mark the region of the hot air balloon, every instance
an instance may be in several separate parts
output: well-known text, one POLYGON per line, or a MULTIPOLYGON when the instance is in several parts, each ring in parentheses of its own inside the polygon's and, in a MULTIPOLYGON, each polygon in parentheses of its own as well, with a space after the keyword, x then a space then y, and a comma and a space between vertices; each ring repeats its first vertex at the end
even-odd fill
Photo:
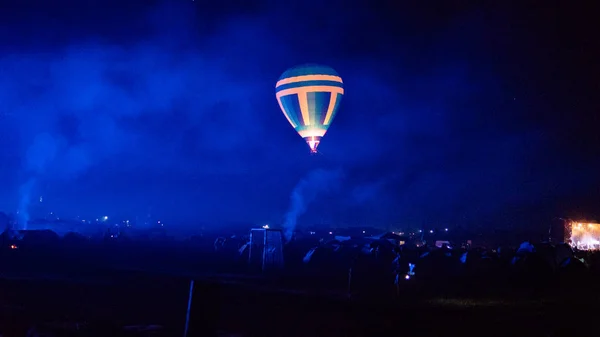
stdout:
POLYGON ((305 139, 310 148, 311 153, 317 153, 317 147, 334 119, 344 93, 343 82, 338 73, 333 69, 327 66, 312 64, 307 64, 291 68, 284 72, 276 84, 276 97, 280 107, 287 120, 303 139, 305 139))

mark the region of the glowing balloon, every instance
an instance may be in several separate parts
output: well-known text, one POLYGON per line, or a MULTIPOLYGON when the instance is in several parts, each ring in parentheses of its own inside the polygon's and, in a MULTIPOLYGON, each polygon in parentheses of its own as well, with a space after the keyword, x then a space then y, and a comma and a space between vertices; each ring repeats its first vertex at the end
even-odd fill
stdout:
POLYGON ((344 93, 343 82, 341 78, 334 69, 326 66, 311 64, 307 64, 290 68, 282 74, 276 85, 276 97, 280 107, 288 121, 309 146, 312 153, 316 153, 319 144, 334 119, 344 93))

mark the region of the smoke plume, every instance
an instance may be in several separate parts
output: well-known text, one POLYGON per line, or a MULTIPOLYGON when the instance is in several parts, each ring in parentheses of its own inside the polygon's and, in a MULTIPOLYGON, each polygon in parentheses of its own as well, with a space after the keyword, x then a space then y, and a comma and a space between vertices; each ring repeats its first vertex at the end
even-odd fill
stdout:
POLYGON ((27 183, 22 184, 19 190, 20 195, 18 209, 18 215, 17 219, 18 221, 18 225, 20 229, 27 229, 27 225, 29 220, 29 211, 30 197, 33 187, 35 183, 35 178, 32 178, 26 182, 27 183))
POLYGON ((34 137, 32 142, 26 153, 24 165, 26 172, 29 177, 19 188, 18 221, 18 227, 21 229, 27 229, 27 225, 30 218, 29 213, 29 205, 31 201, 31 195, 35 187, 36 181, 39 177, 45 173, 49 166, 55 158, 57 154, 58 146, 56 139, 51 134, 43 132, 34 137))
POLYGON ((343 172, 340 170, 333 170, 317 169, 312 171, 297 184, 293 190, 290 197, 290 207, 285 217, 285 221, 283 226, 286 240, 290 240, 296 228, 298 217, 302 215, 306 212, 308 207, 320 194, 329 192, 338 188, 343 177, 343 172))

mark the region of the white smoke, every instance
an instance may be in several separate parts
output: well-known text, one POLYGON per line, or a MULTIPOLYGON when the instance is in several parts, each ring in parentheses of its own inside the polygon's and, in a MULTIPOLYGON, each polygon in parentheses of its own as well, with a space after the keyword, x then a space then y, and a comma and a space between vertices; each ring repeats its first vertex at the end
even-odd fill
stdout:
POLYGON ((29 213, 29 206, 31 199, 31 195, 35 186, 36 181, 38 177, 44 174, 49 164, 56 156, 58 149, 58 143, 54 137, 47 133, 40 133, 34 138, 31 146, 27 149, 26 156, 26 160, 24 164, 25 168, 30 176, 28 180, 19 187, 19 200, 17 220, 19 229, 27 229, 27 225, 30 218, 29 213))
POLYGON ((305 213, 309 205, 316 199, 319 194, 330 191, 339 187, 343 174, 342 170, 331 170, 317 169, 312 171, 296 185, 290 196, 290 207, 285 217, 285 221, 283 227, 286 240, 290 240, 296 228, 298 217, 305 213))
POLYGON ((20 186, 19 191, 20 197, 19 201, 17 217, 18 223, 18 229, 26 230, 29 219, 29 213, 30 195, 32 190, 35 183, 35 178, 31 178, 30 180, 20 186))

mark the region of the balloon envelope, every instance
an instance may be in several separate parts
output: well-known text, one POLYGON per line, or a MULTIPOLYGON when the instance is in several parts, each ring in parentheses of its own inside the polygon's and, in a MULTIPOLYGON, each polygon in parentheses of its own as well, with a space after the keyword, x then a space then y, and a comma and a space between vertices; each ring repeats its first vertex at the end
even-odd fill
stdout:
POLYGON ((291 125, 308 144, 312 153, 316 153, 319 144, 334 119, 344 93, 343 82, 338 73, 333 69, 327 66, 312 64, 307 64, 290 68, 282 74, 276 85, 276 95, 280 108, 291 125))

